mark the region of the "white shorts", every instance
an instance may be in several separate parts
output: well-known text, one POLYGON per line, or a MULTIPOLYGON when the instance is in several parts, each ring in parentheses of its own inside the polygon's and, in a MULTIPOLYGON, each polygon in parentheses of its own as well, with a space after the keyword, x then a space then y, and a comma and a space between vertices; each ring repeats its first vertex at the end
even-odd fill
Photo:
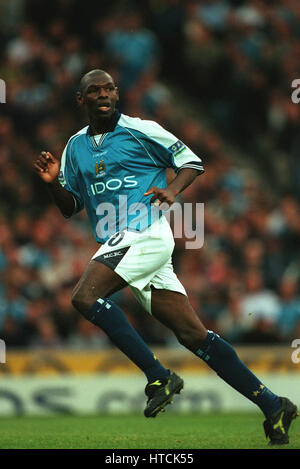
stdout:
POLYGON ((103 263, 108 266, 127 282, 135 297, 147 312, 151 313, 151 286, 160 289, 164 289, 179 292, 186 295, 186 291, 178 279, 173 269, 171 257, 174 247, 174 240, 172 231, 168 222, 164 216, 163 216, 142 232, 128 231, 124 230, 113 235, 106 243, 102 245, 94 255, 92 259, 103 263))

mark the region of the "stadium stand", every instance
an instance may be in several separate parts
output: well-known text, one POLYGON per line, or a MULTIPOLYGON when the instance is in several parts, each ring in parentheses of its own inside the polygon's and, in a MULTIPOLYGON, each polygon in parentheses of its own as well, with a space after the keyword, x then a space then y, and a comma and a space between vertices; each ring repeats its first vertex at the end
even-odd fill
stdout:
MULTIPOLYGON (((92 238, 85 213, 81 212, 70 221, 64 221, 47 196, 39 179, 32 171, 32 161, 42 149, 61 155, 66 139, 86 124, 75 103, 76 88, 81 75, 92 68, 104 68, 113 75, 120 89, 120 110, 126 114, 156 120, 186 143, 203 159, 206 170, 180 197, 181 202, 203 202, 205 206, 205 246, 198 250, 185 250, 182 240, 177 240, 173 264, 204 324, 232 342, 240 344, 281 344, 300 336, 300 224, 299 201, 300 190, 299 137, 300 107, 291 100, 291 82, 300 76, 300 5, 297 0, 259 1, 189 1, 171 0, 135 2, 114 1, 86 2, 57 0, 45 3, 35 0, 14 0, 8 2, 0 1, 0 78, 6 82, 6 103, 0 104, 0 333, 9 348, 88 348, 111 347, 105 336, 72 309, 70 299, 72 289, 97 246, 92 238)), ((114 296, 143 337, 151 344, 174 347, 175 341, 171 333, 142 311, 127 289, 114 296)))

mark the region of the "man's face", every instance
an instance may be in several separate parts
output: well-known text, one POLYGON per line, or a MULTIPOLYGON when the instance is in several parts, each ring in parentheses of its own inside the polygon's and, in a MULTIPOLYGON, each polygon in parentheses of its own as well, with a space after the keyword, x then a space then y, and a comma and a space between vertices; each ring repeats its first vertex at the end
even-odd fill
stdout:
POLYGON ((110 118, 115 111, 116 103, 119 99, 118 90, 114 83, 113 79, 107 73, 101 73, 87 78, 81 91, 77 95, 78 102, 86 107, 89 117, 97 119, 102 118, 110 118))

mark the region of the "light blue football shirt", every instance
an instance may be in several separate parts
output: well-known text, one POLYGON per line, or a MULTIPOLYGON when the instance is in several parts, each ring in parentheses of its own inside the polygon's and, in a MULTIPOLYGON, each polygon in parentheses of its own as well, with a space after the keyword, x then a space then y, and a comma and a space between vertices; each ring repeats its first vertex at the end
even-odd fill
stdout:
POLYGON ((166 168, 171 167, 177 172, 183 168, 190 168, 197 169, 200 175, 204 170, 200 158, 172 134, 155 122, 127 116, 116 111, 115 116, 116 125, 112 131, 96 136, 90 135, 88 126, 82 129, 70 138, 64 150, 61 161, 61 171, 59 177, 59 181, 64 188, 72 193, 75 201, 75 214, 85 207, 97 242, 104 243, 115 233, 122 230, 128 230, 142 231, 162 215, 162 211, 150 204, 151 196, 144 196, 145 192, 153 186, 163 188, 167 187, 166 174, 166 168))

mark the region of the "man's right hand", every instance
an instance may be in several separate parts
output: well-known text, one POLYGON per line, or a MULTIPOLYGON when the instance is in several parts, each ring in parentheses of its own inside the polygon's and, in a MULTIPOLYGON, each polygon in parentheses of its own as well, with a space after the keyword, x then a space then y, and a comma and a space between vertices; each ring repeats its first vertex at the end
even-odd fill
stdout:
POLYGON ((61 163, 49 152, 43 151, 38 158, 34 163, 34 167, 36 172, 47 185, 47 188, 53 199, 56 204, 60 210, 63 216, 67 218, 71 217, 74 213, 76 206, 75 198, 72 193, 62 187, 58 180, 58 175, 59 175, 61 163))
POLYGON ((57 178, 59 174, 60 168, 60 161, 53 157, 53 156, 50 152, 42 151, 40 155, 36 161, 35 160, 34 166, 36 171, 44 182, 49 183, 54 182, 57 178))

